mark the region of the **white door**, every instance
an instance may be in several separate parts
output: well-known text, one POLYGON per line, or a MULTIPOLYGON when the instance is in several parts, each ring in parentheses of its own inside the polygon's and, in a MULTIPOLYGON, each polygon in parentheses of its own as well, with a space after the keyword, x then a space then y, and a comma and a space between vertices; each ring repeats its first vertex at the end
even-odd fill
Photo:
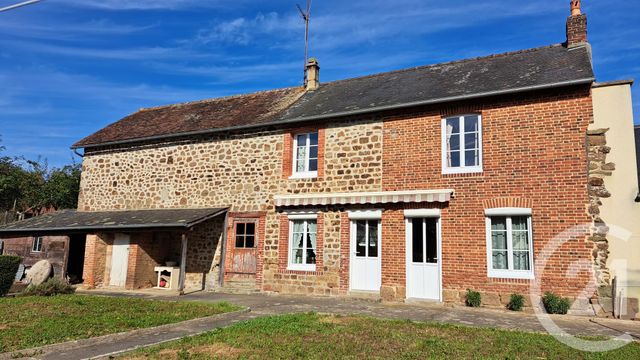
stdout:
POLYGON ((350 235, 351 233, 350 289, 356 291, 372 291, 379 292, 381 285, 381 233, 380 220, 352 220, 350 235))
POLYGON ((408 218, 406 221, 407 261, 407 298, 437 300, 441 300, 440 259, 441 250, 440 243, 439 218, 408 218))
POLYGON ((110 286, 124 287, 126 282, 127 275, 128 261, 130 239, 129 235, 123 234, 116 234, 115 237, 112 250, 112 258, 110 276, 110 286))

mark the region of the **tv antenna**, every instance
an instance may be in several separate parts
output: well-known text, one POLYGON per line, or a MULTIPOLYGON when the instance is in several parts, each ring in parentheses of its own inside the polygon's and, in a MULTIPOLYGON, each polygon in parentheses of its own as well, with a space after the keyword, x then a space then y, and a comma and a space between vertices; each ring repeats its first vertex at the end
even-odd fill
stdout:
POLYGON ((3 12, 11 10, 25 6, 41 2, 42 0, 27 0, 29 1, 24 1, 13 5, 7 6, 0 8, 0 12, 3 12))
POLYGON ((307 0, 307 4, 306 11, 303 10, 300 5, 297 4, 297 7, 302 17, 305 22, 305 38, 304 61, 304 76, 303 81, 306 86, 307 80, 307 69, 308 55, 309 33, 309 26, 311 11, 311 6, 312 0, 307 0))

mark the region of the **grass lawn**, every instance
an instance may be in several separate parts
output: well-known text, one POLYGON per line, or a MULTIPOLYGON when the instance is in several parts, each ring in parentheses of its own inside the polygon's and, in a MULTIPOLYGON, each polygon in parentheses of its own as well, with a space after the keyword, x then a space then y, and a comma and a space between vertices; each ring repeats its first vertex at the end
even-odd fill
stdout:
POLYGON ((227 358, 303 359, 348 358, 398 358, 413 359, 432 358, 455 359, 460 358, 541 359, 640 359, 640 344, 631 344, 609 354, 591 354, 578 352, 560 343, 548 335, 489 329, 375 319, 364 317, 337 317, 312 314, 300 314, 262 318, 198 336, 127 354, 124 358, 133 359, 194 359, 227 358))
POLYGON ((73 340, 98 336, 141 328, 150 327, 233 311, 239 308, 225 303, 209 304, 205 303, 156 301, 131 298, 119 298, 73 295, 50 297, 24 297, 0 299, 0 352, 4 352, 24 349, 73 340))

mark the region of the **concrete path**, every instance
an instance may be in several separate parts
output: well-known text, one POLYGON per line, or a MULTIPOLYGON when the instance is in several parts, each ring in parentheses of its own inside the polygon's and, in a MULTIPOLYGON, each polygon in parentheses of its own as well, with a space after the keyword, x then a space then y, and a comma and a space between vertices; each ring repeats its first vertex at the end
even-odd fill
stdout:
MULTIPOLYGON (((227 314, 149 329, 60 344, 22 352, 26 356, 48 359, 78 359, 106 357, 134 349, 194 335, 241 321, 249 320, 262 316, 290 313, 313 312, 347 315, 354 314, 382 318, 445 323, 483 327, 489 327, 536 332, 547 332, 533 314, 461 307, 450 307, 433 303, 407 304, 387 304, 371 301, 346 298, 321 298, 294 296, 276 296, 260 294, 244 295, 212 293, 197 293, 181 296, 156 292, 138 293, 103 291, 90 291, 92 295, 127 297, 139 297, 159 300, 216 302, 223 301, 250 308, 250 312, 227 314)), ((626 333, 633 337, 636 341, 640 340, 640 322, 600 319, 570 316, 551 316, 555 323, 570 335, 586 335, 619 336, 626 333)))

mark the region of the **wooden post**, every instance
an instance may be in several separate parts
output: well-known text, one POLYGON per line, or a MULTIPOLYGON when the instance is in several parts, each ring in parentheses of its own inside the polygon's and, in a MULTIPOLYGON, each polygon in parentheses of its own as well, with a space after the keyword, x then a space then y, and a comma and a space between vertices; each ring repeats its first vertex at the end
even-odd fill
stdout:
POLYGON ((188 237, 186 233, 183 233, 181 239, 181 257, 180 266, 179 289, 180 295, 184 294, 185 281, 186 275, 187 247, 188 249, 188 237))

